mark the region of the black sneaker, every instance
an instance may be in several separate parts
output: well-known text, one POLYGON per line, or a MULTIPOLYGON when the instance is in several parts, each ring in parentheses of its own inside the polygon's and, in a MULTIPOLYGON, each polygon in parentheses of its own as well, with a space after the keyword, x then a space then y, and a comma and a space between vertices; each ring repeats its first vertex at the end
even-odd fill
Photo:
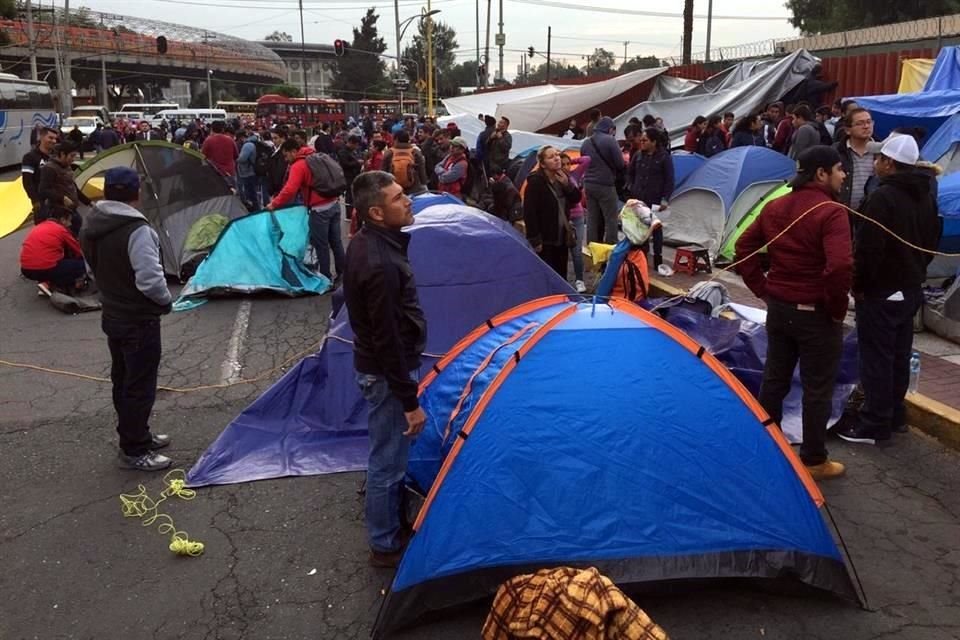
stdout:
POLYGON ((159 450, 170 445, 171 443, 171 436, 164 434, 151 434, 151 442, 148 446, 151 451, 159 450))
POLYGON ((163 470, 171 466, 172 460, 167 457, 152 451, 139 456, 130 456, 125 454, 121 451, 119 455, 119 463, 120 468, 144 471, 156 471, 163 470))
POLYGON ((907 424, 899 424, 901 425, 896 425, 891 428, 894 433, 903 434, 909 433, 909 428, 907 424))
POLYGON ((855 422, 834 430, 836 435, 845 441, 853 443, 875 445, 879 442, 884 442, 890 439, 889 433, 882 434, 873 429, 865 427, 855 422))

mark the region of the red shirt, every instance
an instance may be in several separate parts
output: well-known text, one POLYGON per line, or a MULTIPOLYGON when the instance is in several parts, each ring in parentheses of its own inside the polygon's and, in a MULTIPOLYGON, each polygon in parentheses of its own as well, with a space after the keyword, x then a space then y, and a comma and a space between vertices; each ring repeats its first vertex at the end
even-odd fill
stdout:
POLYGON ((239 155, 235 139, 225 134, 220 134, 214 133, 207 137, 202 146, 201 151, 214 166, 223 174, 227 176, 235 176, 236 172, 236 161, 239 155))
POLYGON ((306 162, 306 158, 316 152, 313 147, 303 147, 298 151, 295 161, 290 165, 286 181, 280 192, 274 196, 270 203, 275 209, 292 203, 298 194, 302 195, 306 208, 324 207, 338 199, 323 197, 310 188, 313 182, 310 169, 306 162))
POLYGON ((800 217, 805 216, 768 247, 770 269, 765 275, 762 270, 760 256, 755 256, 737 267, 745 283, 756 296, 762 299, 769 297, 785 303, 824 306, 834 319, 842 320, 847 311, 848 295, 852 281, 853 261, 849 220, 846 210, 834 200, 826 188, 814 183, 808 183, 789 194, 769 202, 736 243, 736 260, 740 260, 758 250, 800 217), (804 215, 811 207, 819 204, 816 208, 804 215))
POLYGON ((82 250, 77 240, 66 227, 55 221, 48 219, 35 226, 26 237, 21 248, 20 265, 22 269, 42 271, 54 268, 63 258, 75 258, 82 257, 82 250))
POLYGON ((370 156, 367 160, 364 167, 365 171, 377 171, 381 170, 383 162, 384 152, 377 150, 372 151, 370 156))

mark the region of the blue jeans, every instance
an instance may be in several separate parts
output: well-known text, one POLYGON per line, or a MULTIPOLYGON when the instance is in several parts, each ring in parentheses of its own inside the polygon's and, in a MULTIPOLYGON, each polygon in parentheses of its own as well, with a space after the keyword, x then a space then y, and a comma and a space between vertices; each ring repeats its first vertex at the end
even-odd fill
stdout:
MULTIPOLYGON (((365 505, 365 515, 369 545, 376 552, 394 552, 400 549, 401 512, 404 508, 404 478, 407 468, 410 439, 403 435, 408 427, 401 402, 390 391, 385 377, 380 375, 357 373, 356 380, 368 405, 368 426, 370 450, 368 463, 365 505)), ((411 371, 411 378, 419 381, 419 371, 411 371)))
POLYGON ((582 249, 583 245, 586 223, 586 218, 582 216, 575 218, 571 218, 570 223, 575 233, 576 239, 576 246, 570 248, 570 252, 573 264, 575 276, 575 280, 584 281, 584 266, 582 249))
POLYGON ((262 207, 260 179, 257 175, 238 177, 240 195, 244 201, 251 204, 255 211, 259 211, 262 207))
POLYGON ((339 201, 335 201, 325 208, 317 209, 311 209, 309 213, 309 240, 316 253, 317 261, 317 271, 328 278, 333 279, 330 268, 330 252, 333 252, 335 268, 338 276, 342 276, 344 267, 345 255, 341 234, 339 201))

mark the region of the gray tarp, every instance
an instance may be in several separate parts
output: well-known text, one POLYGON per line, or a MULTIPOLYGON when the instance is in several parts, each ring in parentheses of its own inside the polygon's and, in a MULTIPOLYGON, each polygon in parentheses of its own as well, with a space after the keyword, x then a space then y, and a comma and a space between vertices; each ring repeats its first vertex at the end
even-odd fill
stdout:
POLYGON ((690 84, 660 77, 649 101, 641 103, 615 118, 618 132, 622 132, 632 117, 642 118, 649 113, 661 117, 668 129, 673 147, 682 145, 686 130, 698 115, 708 116, 730 111, 739 116, 758 111, 767 103, 781 98, 809 76, 818 59, 804 49, 783 58, 745 62, 735 65, 701 83, 690 84))

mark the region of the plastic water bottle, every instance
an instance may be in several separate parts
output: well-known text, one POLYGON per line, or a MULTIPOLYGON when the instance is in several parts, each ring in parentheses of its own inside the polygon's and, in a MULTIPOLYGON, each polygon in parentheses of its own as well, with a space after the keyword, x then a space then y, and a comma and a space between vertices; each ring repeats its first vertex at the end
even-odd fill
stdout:
POLYGON ((913 394, 918 393, 919 380, 921 367, 920 356, 918 352, 914 351, 911 356, 910 363, 910 374, 908 392, 913 394))

